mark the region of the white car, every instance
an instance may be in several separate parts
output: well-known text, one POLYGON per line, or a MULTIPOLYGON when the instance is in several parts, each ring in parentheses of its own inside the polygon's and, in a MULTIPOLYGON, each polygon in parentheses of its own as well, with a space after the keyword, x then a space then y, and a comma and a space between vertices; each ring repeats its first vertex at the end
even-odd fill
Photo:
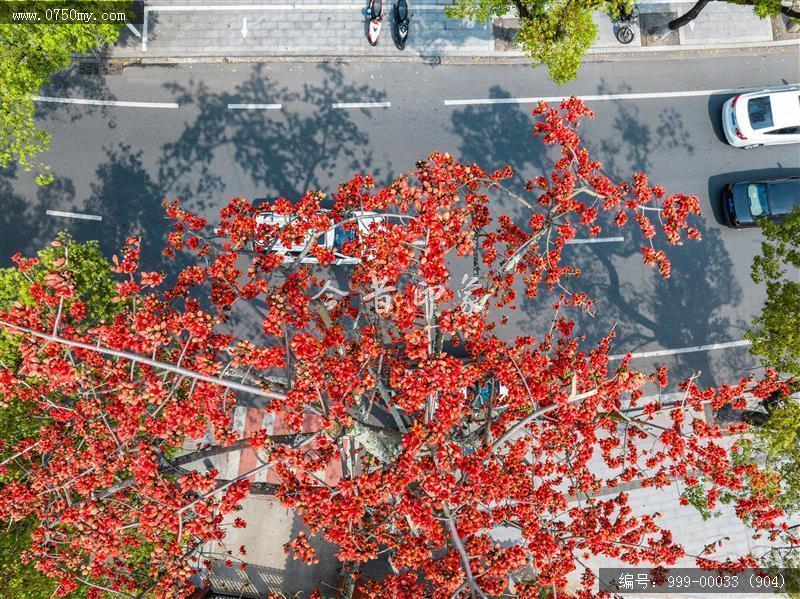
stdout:
POLYGON ((722 107, 722 122, 725 135, 729 144, 735 147, 749 149, 764 145, 773 145, 795 143, 800 143, 800 86, 785 86, 749 93, 744 93, 731 98, 722 107))
MULTIPOLYGON (((336 265, 351 264, 359 264, 360 258, 349 256, 342 253, 342 248, 345 243, 355 238, 355 230, 347 230, 342 226, 337 226, 322 233, 318 233, 317 244, 333 252, 335 258, 332 264, 336 265)), ((282 254, 284 263, 292 263, 305 251, 315 233, 311 233, 299 242, 287 247, 278 239, 271 246, 270 251, 282 254)), ((354 211, 348 214, 348 218, 356 218, 358 231, 362 233, 368 233, 372 224, 385 222, 385 218, 372 212, 364 211, 354 211)), ((293 217, 269 212, 258 214, 255 222, 260 225, 283 227, 290 223, 293 217)), ((309 251, 299 262, 316 264, 319 260, 309 251)), ((262 246, 262 242, 257 245, 262 246)))

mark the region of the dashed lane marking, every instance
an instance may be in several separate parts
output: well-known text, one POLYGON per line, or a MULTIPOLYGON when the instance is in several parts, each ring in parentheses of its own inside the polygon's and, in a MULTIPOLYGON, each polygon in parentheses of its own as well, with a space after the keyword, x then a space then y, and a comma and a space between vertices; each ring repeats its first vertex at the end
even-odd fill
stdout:
POLYGON ((391 102, 355 102, 353 103, 332 103, 331 106, 333 108, 350 109, 365 108, 387 108, 391 106, 391 102))
POLYGON ((228 109, 235 110, 279 110, 282 108, 282 104, 270 104, 248 103, 237 104, 235 103, 229 103, 227 106, 228 109))
MULTIPOLYGON (((740 88, 738 89, 721 89, 661 92, 584 95, 578 93, 572 94, 584 101, 636 100, 691 97, 702 96, 708 96, 716 94, 726 94, 745 93, 763 88, 740 88)), ((549 102, 559 102, 567 99, 572 96, 550 96, 546 97, 493 98, 450 100, 444 100, 444 105, 449 106, 474 105, 512 104, 523 104, 536 103, 540 101, 549 102)))
POLYGON ((97 215, 85 214, 52 210, 46 210, 46 214, 52 216, 70 218, 77 219, 98 221, 102 221, 102 216, 97 215))
POLYGON ((70 104, 106 106, 140 108, 155 108, 176 109, 180 107, 177 103, 159 102, 116 101, 108 100, 100 100, 77 98, 64 98, 41 96, 36 96, 33 100, 37 102, 70 104))
POLYGON ((566 244, 595 244, 602 243, 623 242, 625 237, 619 236, 614 237, 607 237, 587 238, 575 239, 567 241, 566 244))
MULTIPOLYGON (((669 349, 640 352, 635 352, 631 354, 634 359, 666 356, 689 353, 727 349, 738 347, 749 346, 751 342, 747 340, 734 341, 673 349, 669 349)), ((621 360, 626 354, 609 355, 609 360, 621 360)))

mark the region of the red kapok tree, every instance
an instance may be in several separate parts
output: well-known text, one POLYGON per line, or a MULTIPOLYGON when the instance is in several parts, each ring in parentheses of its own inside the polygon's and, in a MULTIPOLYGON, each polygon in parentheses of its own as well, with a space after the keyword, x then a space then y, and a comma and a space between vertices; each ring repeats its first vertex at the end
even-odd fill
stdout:
MULTIPOLYGON (((113 323, 88 323, 71 306, 68 276, 42 290, 44 301, 35 308, 18 307, 0 316, 5 329, 20 336, 23 358, 19 369, 1 371, 6 401, 29 400, 47 418, 38 436, 7 452, 12 471, 0 491, 0 514, 4 519, 35 516, 40 523, 29 555, 67 591, 77 582, 134 594, 148 588, 162 597, 186 595, 194 557, 203 542, 224 538, 223 518, 252 490, 246 476, 223 482, 214 471, 187 469, 202 453, 256 447, 263 469, 272 468, 280 480, 273 493, 300 514, 312 532, 336 543, 351 575, 369 560, 387 559, 393 573, 372 586, 375 597, 536 596, 540 588, 563 587, 584 554, 610 556, 628 563, 672 564, 684 553, 678 539, 659 527, 657 517, 633 515, 624 492, 600 496, 599 491, 638 478, 642 485, 663 486, 677 479, 702 492, 710 507, 723 490, 736 498, 738 511, 757 529, 779 532, 781 513, 770 499, 776 483, 751 464, 733 460, 720 428, 695 417, 703 402, 737 404, 746 390, 765 397, 780 384, 772 374, 760 383, 748 378, 720 390, 700 390, 691 379, 684 383, 685 401, 656 422, 665 409, 642 396, 647 381, 666 385, 665 370, 649 375, 632 370, 629 358, 609 366, 612 333, 595 347, 585 347, 565 313, 595 306, 586 294, 565 292, 559 282, 581 274, 561 254, 568 240, 636 222, 645 236, 644 261, 669 277, 669 261, 654 240, 659 228, 670 245, 699 234, 686 220, 700 211, 695 196, 668 195, 639 172, 630 184, 611 181, 579 142, 579 121, 592 113, 575 98, 556 108, 537 107, 536 134, 562 151, 549 176, 529 181, 524 195, 505 188, 511 169, 489 172, 437 152, 383 189, 360 174, 341 186, 326 210, 322 193, 310 192, 293 204, 282 198, 259 206, 237 198, 224 208, 214 236, 206 232, 206 222, 173 203, 166 210, 175 223, 166 253, 189 249, 198 259, 161 293, 147 289, 164 284, 160 274, 139 272, 137 242, 131 239, 118 266, 121 309, 113 323), (262 432, 241 440, 232 435, 231 410, 245 393, 259 397, 296 433, 272 439, 262 432), (552 328, 524 336, 512 336, 503 326, 520 293, 531 299, 544 290, 555 291, 552 328), (261 331, 247 340, 220 333, 238 305, 249 305, 261 331), (528 213, 523 223, 489 215, 492 194, 514 197, 528 213), (212 426, 217 445, 180 456, 184 440, 201 438, 212 426), (316 474, 333 460, 342 462, 343 479, 331 486, 316 474), (518 542, 504 547, 492 534, 500 526, 518 529, 518 542), (316 430, 302 430, 303 416, 316 414, 316 430)), ((306 536, 289 541, 287 549, 309 563, 316 558, 306 536)), ((591 595, 595 580, 585 573, 579 595, 591 595)))

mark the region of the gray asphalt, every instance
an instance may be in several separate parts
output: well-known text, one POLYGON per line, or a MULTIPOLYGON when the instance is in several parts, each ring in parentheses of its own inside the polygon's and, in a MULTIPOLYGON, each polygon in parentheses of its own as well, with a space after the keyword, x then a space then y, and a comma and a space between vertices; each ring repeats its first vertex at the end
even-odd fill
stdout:
MULTIPOLYGON (((161 198, 179 198, 211 220, 230 197, 296 197, 309 187, 331 191, 354 172, 369 172, 385 183, 435 148, 490 168, 510 164, 519 173, 515 185, 548 169, 552 156, 531 133, 530 104, 445 106, 443 100, 601 94, 731 90, 800 80, 800 59, 795 52, 767 56, 591 63, 584 66, 577 81, 561 89, 546 80, 544 71, 523 65, 430 66, 417 63, 314 64, 310 63, 228 64, 127 67, 120 75, 87 76, 67 71, 41 92, 47 96, 147 102, 179 102, 179 109, 132 108, 39 104, 41 124, 54 134, 51 149, 44 157, 57 177, 53 185, 38 189, 29 175, 11 167, 0 181, 0 260, 5 266, 15 251, 31 253, 48 242, 58 229, 68 229, 81 239, 99 239, 110 253, 131 233, 144 234, 143 257, 148 267, 159 267, 166 226, 160 206, 161 198), (231 111, 228 103, 282 103, 281 111, 231 111), (48 209, 100 215, 103 222, 72 220, 45 215, 48 209), (332 102, 387 102, 390 109, 333 109, 332 102)), ((589 292, 600 300, 595 318, 581 319, 581 330, 593 341, 616 324, 618 352, 681 348, 738 340, 765 297, 749 280, 749 265, 761 242, 758 231, 733 231, 719 223, 719 193, 727 181, 800 173, 800 153, 796 145, 741 151, 725 145, 719 123, 720 105, 735 92, 725 91, 698 96, 592 102, 597 117, 582 127, 585 140, 612 176, 626 177, 641 169, 670 192, 695 193, 701 198, 703 241, 669 249, 674 275, 662 281, 637 258, 642 239, 628 230, 622 243, 570 247, 575 262, 584 269, 584 278, 569 285, 589 292)), ((680 377, 701 369, 704 383, 718 383, 757 366, 744 347, 710 352, 692 352, 655 360, 643 359, 638 364, 668 363, 680 377)), ((508 325, 508 333, 536 333, 550 317, 546 301, 526 303, 508 325)), ((498 197, 495 209, 523 219, 519 206, 498 197)))

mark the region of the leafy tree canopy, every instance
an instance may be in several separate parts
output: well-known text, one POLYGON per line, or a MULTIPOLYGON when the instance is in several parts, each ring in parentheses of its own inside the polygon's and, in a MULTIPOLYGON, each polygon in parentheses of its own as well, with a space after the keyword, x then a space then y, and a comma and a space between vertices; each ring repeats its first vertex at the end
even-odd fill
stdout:
POLYGON ((751 351, 762 358, 766 365, 795 376, 800 376, 800 283, 796 278, 796 273, 800 266, 800 208, 796 208, 791 215, 778 225, 765 221, 762 226, 765 239, 762 243, 761 254, 754 259, 751 272, 753 281, 766 286, 767 298, 761 313, 755 320, 746 337, 752 342, 751 351))
MULTIPOLYGON (((520 18, 520 27, 515 40, 533 59, 533 66, 545 65, 549 70, 549 77, 560 85, 576 78, 583 57, 596 39, 597 28, 592 15, 597 11, 603 11, 615 18, 622 12, 627 12, 635 2, 628 0, 549 0, 545 2, 536 2, 529 0, 456 0, 454 5, 446 9, 446 15, 455 18, 464 18, 488 24, 495 17, 501 17, 513 10, 520 18)), ((780 0, 725 0, 733 3, 752 6, 758 17, 764 18, 782 13, 795 18, 800 17, 800 13, 782 5, 780 0)), ((671 30, 686 24, 695 18, 711 0, 700 0, 686 13, 669 24, 671 30)))
MULTIPOLYGON (((766 285, 767 298, 761 312, 756 318, 746 336, 752 343, 751 352, 761 358, 764 365, 792 377, 800 377, 800 283, 796 278, 800 263, 800 208, 796 208, 780 225, 764 220, 762 227, 764 238, 759 255, 753 261, 751 275, 754 282, 766 285)), ((782 500, 785 507, 792 510, 800 510, 800 402, 789 396, 800 389, 800 385, 790 380, 769 405, 769 419, 754 431, 753 449, 766 455, 768 463, 780 473, 784 489, 782 500)))
MULTIPOLYGON (((111 272, 111 264, 101 253, 97 242, 78 243, 67 234, 61 233, 51 246, 39 251, 36 260, 25 261, 26 268, 15 267, 0 269, 0 311, 8 310, 16 303, 26 306, 37 305, 46 286, 56 281, 56 277, 73 281, 79 291, 74 301, 66 306, 67 310, 85 311, 90 322, 99 323, 109 319, 121 304, 113 302, 115 288, 111 272)), ((36 528, 38 520, 34 517, 28 517, 0 528, 0 597, 7 599, 38 599, 51 596, 57 587, 52 580, 37 571, 32 563, 25 563, 20 556, 31 544, 30 534, 36 528)), ((48 423, 49 417, 29 401, 18 400, 10 401, 0 393, 0 459, 7 457, 10 449, 26 438, 36 437, 40 428, 48 423)), ((0 366, 16 370, 20 360, 18 341, 0 330, 0 366)), ((7 482, 16 474, 12 468, 0 476, 0 484, 7 482)), ((76 591, 69 596, 73 598, 85 596, 85 591, 76 591)))

